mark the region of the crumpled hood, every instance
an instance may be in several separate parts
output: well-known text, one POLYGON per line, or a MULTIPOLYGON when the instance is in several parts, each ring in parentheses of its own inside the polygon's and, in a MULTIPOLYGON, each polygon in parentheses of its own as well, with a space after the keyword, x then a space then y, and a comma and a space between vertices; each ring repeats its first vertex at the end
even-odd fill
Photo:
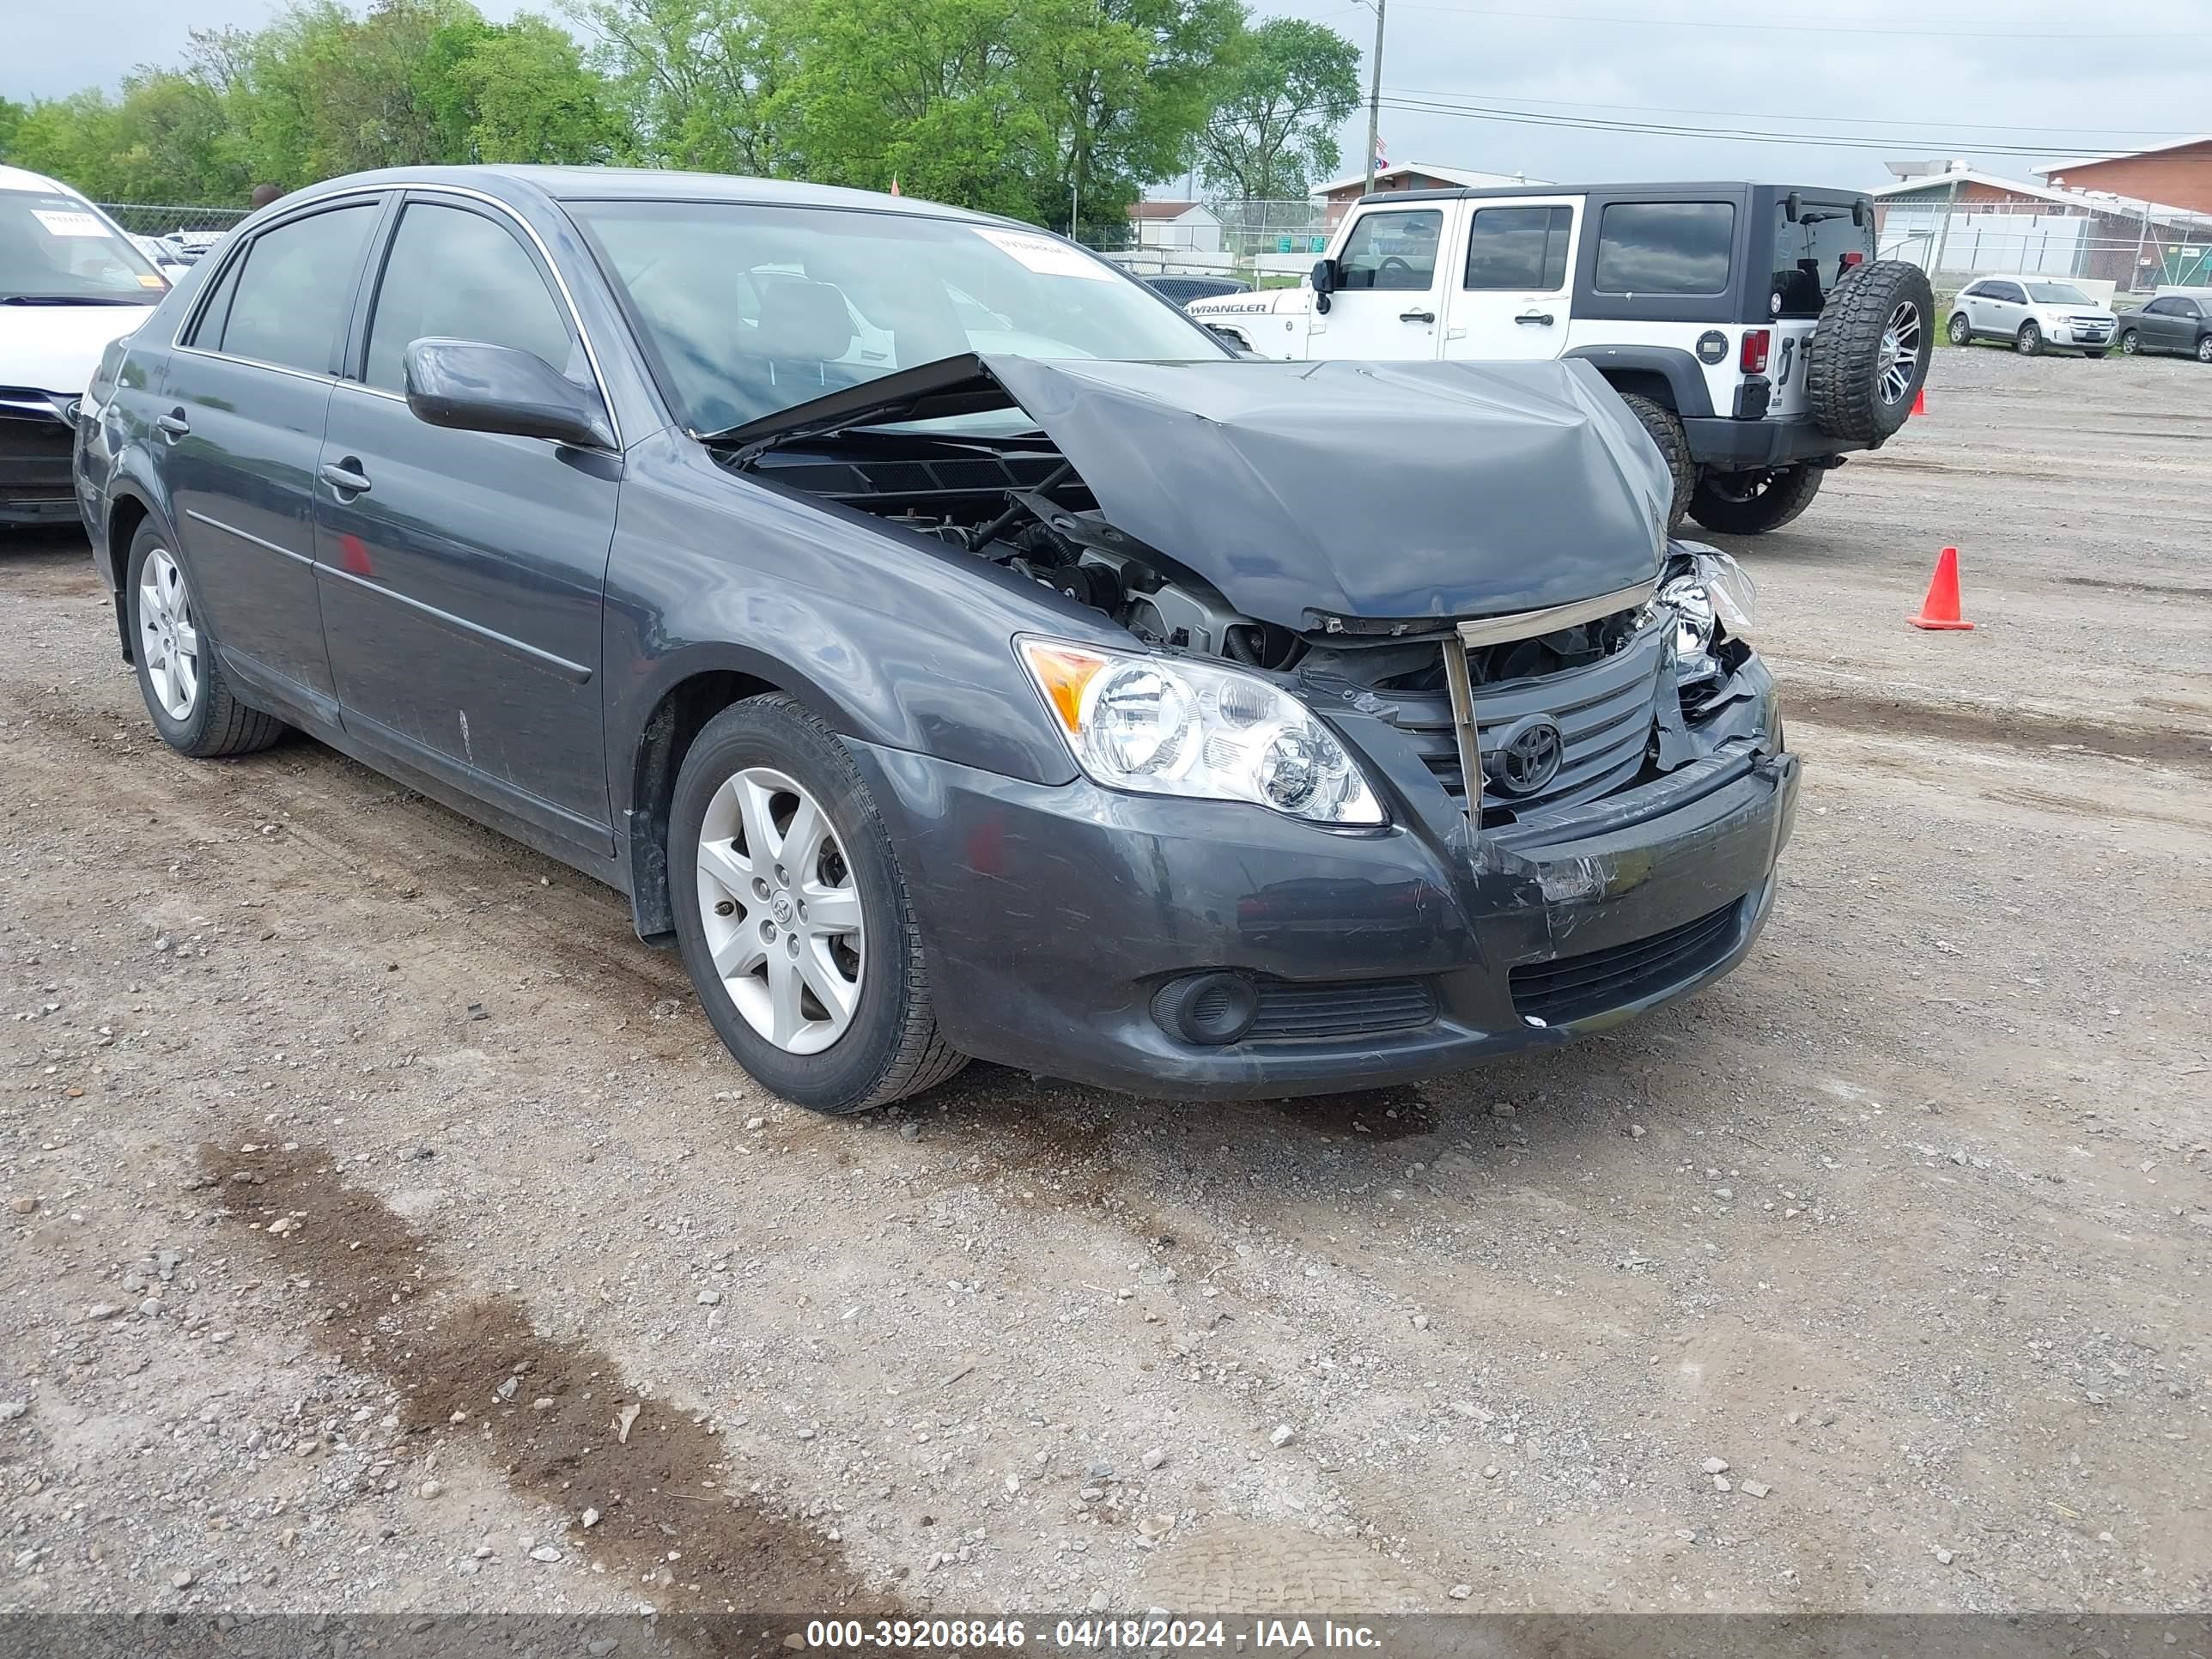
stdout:
POLYGON ((1111 525, 1205 575, 1244 614, 1307 630, 1330 618, 1455 618, 1531 610, 1611 592, 1656 576, 1661 566, 1672 486, 1663 460, 1634 416, 1586 363, 1120 362, 985 356, 983 365, 1072 462, 1111 525))

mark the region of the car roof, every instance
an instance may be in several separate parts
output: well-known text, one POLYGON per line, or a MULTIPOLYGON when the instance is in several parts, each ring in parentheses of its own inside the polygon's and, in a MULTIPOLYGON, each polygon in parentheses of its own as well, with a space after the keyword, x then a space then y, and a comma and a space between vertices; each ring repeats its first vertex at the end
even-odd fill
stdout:
POLYGON ((43 191, 64 194, 82 198, 80 192, 57 179, 13 166, 0 165, 0 189, 43 191))
POLYGON ((981 223, 1010 224, 1013 221, 908 197, 805 183, 666 169, 524 165, 517 164, 390 168, 346 175, 306 188, 283 198, 288 203, 341 190, 441 185, 475 189, 510 200, 532 196, 554 202, 594 201, 680 201, 871 210, 981 223))
POLYGON ((1787 185, 1735 179, 1732 180, 1645 181, 1642 182, 1458 186, 1440 189, 1377 191, 1362 196, 1360 203, 1523 197, 1556 197, 1563 195, 1614 195, 1632 196, 1671 193, 1725 193, 1733 195, 1762 188, 1785 194, 1793 190, 1808 198, 1850 201, 1866 196, 1869 192, 1844 186, 1787 185))

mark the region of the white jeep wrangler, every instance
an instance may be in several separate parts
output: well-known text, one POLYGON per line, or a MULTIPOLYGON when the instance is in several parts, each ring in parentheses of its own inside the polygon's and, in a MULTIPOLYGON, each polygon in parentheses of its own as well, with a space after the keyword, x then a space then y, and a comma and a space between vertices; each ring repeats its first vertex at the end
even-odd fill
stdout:
POLYGON ((1934 301, 1925 274, 1910 263, 1876 261, 1872 200, 1853 192, 1741 183, 1409 191, 1370 194, 1350 210, 1325 257, 1298 287, 1190 302, 1187 313, 1259 356, 1280 359, 1587 359, 1637 412, 1674 473, 1674 523, 1686 514, 1716 532, 1755 535, 1796 518, 1847 451, 1879 447, 1904 423, 1925 377, 1935 337, 1934 301))

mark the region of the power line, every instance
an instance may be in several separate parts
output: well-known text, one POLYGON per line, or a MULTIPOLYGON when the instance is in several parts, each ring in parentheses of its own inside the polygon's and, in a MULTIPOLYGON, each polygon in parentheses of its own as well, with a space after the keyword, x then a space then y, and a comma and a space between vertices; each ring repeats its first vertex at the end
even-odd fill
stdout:
MULTIPOLYGON (((1820 116, 1798 112, 1750 112, 1536 99, 1496 93, 1489 96, 1508 103, 1574 110, 1703 116, 1736 118, 1952 129, 1978 133, 2032 134, 2050 137, 2073 135, 2073 142, 2085 148, 2098 148, 2097 141, 2081 136, 2093 133, 2121 137, 2183 139, 2193 136, 2189 130, 2142 130, 2106 127, 2088 128, 2012 127, 2000 125, 1915 121, 1899 118, 1820 116)), ((1400 87, 1384 88, 1391 95, 1459 101, 1475 95, 1452 90, 1400 87)))
POLYGON ((1990 155, 2079 157, 2079 146, 2027 145, 1970 142, 1954 136, 1933 139, 1889 135, 1818 134, 1778 131, 1749 131, 1679 124, 1629 122, 1506 109, 1489 106, 1399 97, 1384 97, 1383 105, 1399 110, 1510 124, 1718 141, 1855 149, 1964 149, 1990 155))
MULTIPOLYGON (((1474 17, 1528 20, 1549 23, 1581 22, 1714 31, 1832 34, 1879 38, 1958 39, 1989 42, 1994 40, 2084 42, 2085 34, 2079 29, 2042 33, 2004 27, 2000 31, 1935 29, 1905 27, 1865 27, 1810 21, 1783 22, 1730 18, 1680 19, 1519 10, 1436 3, 1434 0, 1398 0, 1407 9, 1474 17)), ((2098 29, 2093 33, 2096 45, 2118 40, 2171 40, 2166 33, 2124 33, 2098 29)))

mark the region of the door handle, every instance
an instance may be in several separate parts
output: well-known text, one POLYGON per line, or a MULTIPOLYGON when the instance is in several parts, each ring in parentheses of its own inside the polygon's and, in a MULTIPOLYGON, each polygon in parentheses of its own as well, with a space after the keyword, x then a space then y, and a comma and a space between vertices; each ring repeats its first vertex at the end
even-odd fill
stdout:
POLYGON ((356 458, 349 457, 337 463, 325 464, 319 470, 319 477, 342 496, 367 493, 371 488, 371 482, 356 458))
POLYGON ((191 429, 189 421, 185 417, 182 409, 179 408, 168 413, 157 416, 154 423, 167 441, 173 443, 188 434, 191 429))
POLYGON ((1400 321, 1433 324, 1436 320, 1434 311, 1425 310, 1409 310, 1400 314, 1400 321))
POLYGON ((1553 326, 1556 319, 1553 313, 1531 311, 1517 314, 1515 319, 1516 324, 1528 325, 1553 326))

